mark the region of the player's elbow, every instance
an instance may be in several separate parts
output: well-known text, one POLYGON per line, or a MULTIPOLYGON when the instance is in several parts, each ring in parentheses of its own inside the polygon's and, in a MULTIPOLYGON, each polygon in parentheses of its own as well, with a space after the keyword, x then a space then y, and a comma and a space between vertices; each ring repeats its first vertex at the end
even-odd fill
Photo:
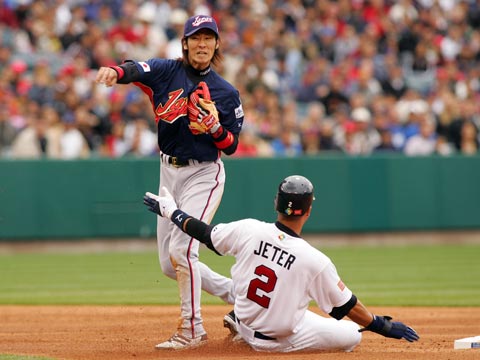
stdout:
POLYGON ((330 313, 328 314, 332 317, 338 320, 340 320, 344 317, 349 314, 350 310, 356 305, 358 300, 357 300, 356 296, 352 294, 352 295, 349 301, 348 301, 343 305, 338 307, 334 307, 330 313))
POLYGON ((223 152, 227 155, 231 155, 234 154, 237 148, 237 146, 233 147, 235 148, 231 147, 227 148, 228 149, 223 149, 222 152, 223 152))

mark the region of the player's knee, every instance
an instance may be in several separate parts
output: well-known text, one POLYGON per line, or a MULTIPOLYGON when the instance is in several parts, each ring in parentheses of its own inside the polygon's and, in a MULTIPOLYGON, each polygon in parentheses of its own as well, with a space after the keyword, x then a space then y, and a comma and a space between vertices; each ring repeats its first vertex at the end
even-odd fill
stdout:
POLYGON ((352 321, 345 321, 345 326, 346 324, 348 328, 349 326, 348 335, 345 339, 346 340, 345 347, 344 346, 345 351, 352 351, 361 341, 362 337, 362 333, 359 332, 359 326, 355 323, 352 321))
POLYGON ((198 256, 196 254, 192 254, 192 252, 189 252, 187 248, 179 247, 170 247, 169 252, 170 250, 170 259, 173 266, 175 268, 178 266, 185 267, 189 267, 189 264, 198 260, 198 256))

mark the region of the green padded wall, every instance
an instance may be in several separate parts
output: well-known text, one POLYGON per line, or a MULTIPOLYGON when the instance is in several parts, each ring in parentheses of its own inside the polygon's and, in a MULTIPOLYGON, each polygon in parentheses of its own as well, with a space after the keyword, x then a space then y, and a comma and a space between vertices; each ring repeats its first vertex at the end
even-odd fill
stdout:
MULTIPOLYGON (((316 197, 312 216, 305 228, 305 232, 350 232, 461 229, 480 228, 480 156, 426 157, 410 158, 400 155, 360 157, 337 156, 263 159, 224 159, 227 176, 224 198, 213 222, 231 221, 246 217, 252 217, 269 221, 274 221, 273 199, 279 182, 289 174, 302 174, 314 183, 316 197)), ((149 237, 155 234, 155 217, 143 207, 142 198, 145 191, 158 191, 158 159, 127 158, 123 159, 93 159, 77 161, 42 160, 38 161, 0 160, 0 240, 21 239, 113 237, 149 237)))

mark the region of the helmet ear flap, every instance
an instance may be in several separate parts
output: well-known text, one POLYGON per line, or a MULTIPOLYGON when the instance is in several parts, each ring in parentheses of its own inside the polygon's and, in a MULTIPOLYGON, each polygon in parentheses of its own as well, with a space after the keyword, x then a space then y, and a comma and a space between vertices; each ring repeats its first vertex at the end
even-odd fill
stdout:
POLYGON ((275 199, 276 210, 281 213, 285 215, 291 215, 293 214, 293 210, 292 208, 293 202, 288 200, 283 192, 279 189, 279 191, 275 199))

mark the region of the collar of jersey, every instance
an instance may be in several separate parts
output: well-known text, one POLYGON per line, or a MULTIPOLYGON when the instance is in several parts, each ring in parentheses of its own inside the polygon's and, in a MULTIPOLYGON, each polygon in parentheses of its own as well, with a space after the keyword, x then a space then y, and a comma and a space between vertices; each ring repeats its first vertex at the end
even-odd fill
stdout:
POLYGON ((191 65, 188 65, 187 67, 186 65, 186 69, 191 75, 201 77, 205 76, 209 74, 211 70, 211 68, 210 66, 205 69, 201 70, 194 69, 191 65))
POLYGON ((276 221, 275 224, 278 229, 286 233, 291 236, 299 238, 301 238, 301 237, 288 227, 280 222, 278 221, 276 221))

